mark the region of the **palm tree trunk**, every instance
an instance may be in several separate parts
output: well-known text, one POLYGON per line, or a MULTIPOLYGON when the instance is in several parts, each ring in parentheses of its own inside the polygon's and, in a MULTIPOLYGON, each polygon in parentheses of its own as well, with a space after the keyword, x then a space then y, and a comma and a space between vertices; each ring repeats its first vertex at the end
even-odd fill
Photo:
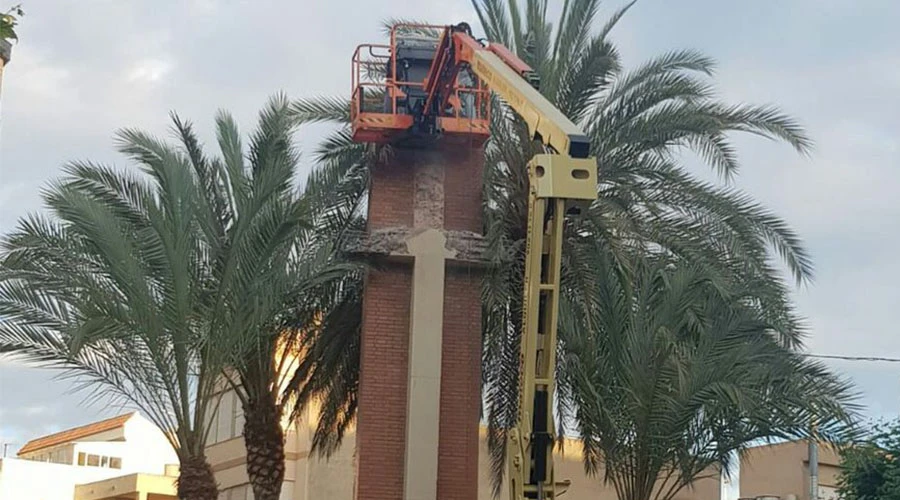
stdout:
POLYGON ((217 500, 218 496, 218 489, 212 469, 204 456, 195 456, 180 460, 180 471, 177 483, 177 495, 180 500, 217 500))
POLYGON ((280 421, 280 412, 271 393, 267 391, 259 399, 248 401, 248 407, 244 409, 245 419, 243 432, 247 454, 247 472, 256 500, 278 500, 281 491, 285 470, 284 435, 280 421))

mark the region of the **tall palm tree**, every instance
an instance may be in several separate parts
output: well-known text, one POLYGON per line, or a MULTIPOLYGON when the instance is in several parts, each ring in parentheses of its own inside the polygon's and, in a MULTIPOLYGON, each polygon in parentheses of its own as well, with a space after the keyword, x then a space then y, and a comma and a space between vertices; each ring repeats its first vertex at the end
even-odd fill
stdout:
POLYGON ((603 279, 594 282, 595 301, 570 300, 561 326, 566 340, 560 351, 560 362, 566 365, 560 384, 574 411, 573 429, 582 439, 586 469, 613 486, 621 500, 670 500, 696 480, 730 467, 733 454, 763 440, 809 437, 811 415, 820 416, 818 437, 835 440, 845 436, 854 423, 851 387, 818 364, 782 344, 757 301, 756 283, 730 282, 707 268, 658 255, 636 254, 625 266, 599 245, 593 267, 603 279), (572 322, 581 315, 587 316, 594 329, 582 329, 583 322, 572 322))
POLYGON ((322 198, 346 206, 352 205, 339 188, 300 196, 293 184, 299 157, 291 139, 295 126, 285 96, 275 96, 261 113, 247 152, 232 117, 222 112, 216 120, 220 157, 206 157, 190 125, 174 116, 177 148, 135 130, 120 133, 120 150, 138 163, 146 175, 139 176, 88 163, 70 164, 66 177, 44 196, 55 219, 29 217, 4 241, 0 281, 0 350, 65 369, 103 383, 145 412, 160 427, 168 431, 181 460, 180 498, 215 499, 218 492, 204 455, 206 439, 217 403, 216 386, 230 381, 246 414, 244 432, 248 453, 247 468, 257 499, 278 498, 285 470, 278 366, 291 357, 293 330, 304 325, 305 310, 327 307, 328 292, 357 270, 355 266, 334 259, 327 232, 313 230, 341 227, 334 210, 313 218, 310 209, 322 209, 322 198))
POLYGON ((295 394, 285 390, 287 381, 308 365, 309 342, 321 331, 339 332, 329 319, 356 295, 354 285, 361 282, 362 266, 342 257, 339 247, 344 235, 358 225, 359 208, 364 191, 365 177, 344 171, 339 179, 327 168, 317 169, 307 178, 304 190, 296 191, 291 184, 296 177, 299 158, 291 137, 297 126, 288 110, 288 101, 279 94, 264 111, 247 153, 243 150, 240 133, 232 118, 223 114, 217 118, 217 132, 222 159, 205 156, 191 125, 175 120, 181 148, 196 171, 217 173, 203 185, 204 204, 213 208, 209 221, 213 237, 221 251, 213 265, 216 282, 231 289, 224 301, 231 315, 245 322, 242 328, 233 328, 227 343, 232 349, 224 376, 241 405, 244 416, 242 434, 245 442, 247 472, 256 500, 279 499, 285 473, 284 434, 286 411, 295 394), (242 252, 233 256, 229 252, 239 248, 242 252))
MULTIPOLYGON (((594 260, 597 242, 605 242, 608 254, 623 266, 629 266, 634 252, 652 252, 699 266, 725 279, 756 284, 754 299, 782 345, 794 349, 802 347, 803 329, 789 298, 790 288, 779 272, 782 264, 797 283, 807 282, 812 274, 811 261, 797 234, 781 219, 729 184, 740 167, 730 133, 746 132, 786 143, 804 154, 812 144, 796 121, 773 107, 724 103, 715 96, 711 80, 715 62, 697 51, 676 50, 650 60, 630 71, 623 68, 619 54, 608 35, 634 2, 617 11, 596 30, 599 0, 565 0, 555 30, 548 18, 548 2, 540 0, 515 1, 472 0, 488 40, 505 44, 533 67, 540 78, 540 91, 587 132, 599 163, 598 198, 583 217, 567 222, 563 264, 561 321, 576 324, 585 331, 596 331, 592 316, 566 317, 572 302, 596 302, 596 281, 603 277, 594 260), (693 153, 721 175, 722 184, 699 181, 680 161, 683 152, 693 153)), ((493 102, 491 137, 485 151, 484 222, 491 264, 483 286, 483 385, 496 489, 504 469, 505 431, 515 420, 517 404, 517 371, 519 348, 527 189, 526 162, 541 149, 528 135, 524 123, 500 102, 493 102)), ((348 131, 349 104, 346 98, 329 97, 297 100, 292 108, 300 122, 335 122, 340 128, 326 140, 331 168, 364 168, 374 153, 372 147, 351 143, 348 131)), ((577 418, 577 409, 566 385, 560 385, 559 425, 577 418)), ((567 363, 558 364, 559 380, 568 380, 567 363)), ((560 331, 560 347, 567 345, 566 332, 574 329, 560 331)), ((351 349, 330 349, 322 352, 338 355, 351 349)), ((346 335, 331 342, 357 342, 346 335)))
MULTIPOLYGON (((249 261, 236 261, 233 276, 248 271, 233 286, 240 294, 228 299, 237 317, 255 317, 229 344, 239 343, 228 366, 227 378, 242 407, 244 415, 243 435, 247 454, 247 472, 256 500, 275 500, 279 499, 285 472, 283 423, 294 393, 285 390, 287 381, 305 365, 310 340, 321 330, 334 331, 328 318, 355 294, 353 284, 361 281, 361 266, 341 257, 339 247, 344 234, 353 228, 358 215, 365 179, 348 173, 337 179, 325 168, 311 174, 300 194, 290 187, 297 173, 298 157, 290 142, 295 123, 288 112, 288 102, 281 96, 273 104, 271 120, 264 120, 250 147, 250 166, 244 167, 239 132, 230 119, 220 119, 219 139, 233 149, 224 154, 227 171, 253 172, 246 180, 247 192, 237 195, 232 184, 214 183, 207 186, 207 204, 220 207, 214 220, 223 248, 247 248, 249 261), (241 162, 227 166, 228 161, 241 162)), ((204 170, 215 164, 203 156, 190 128, 180 128, 183 142, 196 169, 204 170)), ((224 261, 215 267, 223 270, 220 278, 224 283, 230 276, 224 261)))
MULTIPOLYGON (((740 166, 728 133, 747 132, 787 143, 804 154, 811 143, 796 121, 771 107, 726 104, 716 99, 710 79, 715 63, 699 51, 671 51, 628 71, 622 67, 618 51, 608 38, 611 30, 635 2, 629 2, 596 31, 592 29, 599 10, 598 0, 573 0, 565 3, 555 30, 547 17, 547 1, 529 0, 521 13, 514 2, 487 1, 473 2, 489 39, 507 45, 539 73, 542 93, 585 129, 598 161, 598 199, 582 218, 567 224, 564 253, 563 301, 595 299, 594 283, 603 278, 593 272, 597 241, 606 242, 611 253, 626 266, 633 251, 663 253, 744 281, 758 283, 757 298, 785 346, 800 347, 803 331, 789 298, 789 289, 772 261, 774 252, 798 283, 807 281, 812 275, 811 261, 797 236, 785 222, 736 189, 699 181, 679 161, 679 153, 692 152, 730 182, 740 166)), ((505 431, 515 420, 517 372, 509 370, 518 355, 521 307, 522 247, 526 224, 524 164, 537 151, 520 119, 506 120, 507 113, 497 113, 486 157, 486 227, 490 247, 498 249, 497 263, 485 281, 484 371, 488 423, 495 479, 503 472, 505 431)), ((576 417, 561 385, 560 423, 576 417)), ((566 364, 560 364, 558 377, 565 379, 566 364)), ((566 345, 566 332, 560 332, 560 344, 566 345)), ((581 327, 592 331, 596 326, 588 323, 581 327)))

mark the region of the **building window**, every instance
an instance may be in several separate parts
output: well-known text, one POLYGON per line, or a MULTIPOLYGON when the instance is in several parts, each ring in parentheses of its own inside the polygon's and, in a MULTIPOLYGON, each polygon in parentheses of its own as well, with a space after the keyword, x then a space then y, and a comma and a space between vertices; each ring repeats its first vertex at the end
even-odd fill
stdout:
POLYGON ((237 437, 242 435, 243 428, 244 422, 244 418, 242 406, 240 401, 235 395, 234 397, 233 409, 232 416, 232 437, 237 437))
POLYGON ((217 411, 215 422, 216 422, 217 442, 227 440, 231 438, 232 430, 233 399, 233 394, 230 390, 221 397, 217 411))
POLYGON ((87 454, 83 452, 79 452, 77 461, 78 465, 87 466, 120 469, 122 465, 120 457, 105 456, 92 454, 87 454))
POLYGON ((218 498, 218 500, 253 500, 252 488, 248 485, 243 485, 220 491, 218 498))
POLYGON ((210 415, 209 445, 235 438, 241 435, 243 426, 243 413, 240 402, 232 390, 222 394, 217 407, 213 405, 214 414, 210 415))

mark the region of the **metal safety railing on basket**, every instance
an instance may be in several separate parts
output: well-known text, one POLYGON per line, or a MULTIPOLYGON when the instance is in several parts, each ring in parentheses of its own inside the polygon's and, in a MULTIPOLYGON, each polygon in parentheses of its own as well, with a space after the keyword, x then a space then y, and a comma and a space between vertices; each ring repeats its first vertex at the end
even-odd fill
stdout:
MULTIPOLYGON (((390 45, 365 44, 357 47, 352 57, 351 117, 351 121, 356 119, 359 113, 372 112, 366 109, 365 103, 366 95, 366 89, 381 89, 382 96, 387 90, 388 84, 386 80, 386 73, 387 65, 390 60, 390 45), (376 53, 378 49, 386 50, 385 54, 376 53), (384 69, 380 70, 379 65, 384 69)), ((378 110, 383 113, 383 108, 378 110)))
MULTIPOLYGON (((401 88, 412 89, 425 89, 425 81, 402 81, 395 78, 397 74, 397 59, 392 57, 394 49, 397 45, 398 31, 405 30, 409 32, 433 30, 434 33, 441 33, 446 27, 430 25, 397 25, 392 28, 390 35, 390 44, 360 44, 353 53, 351 81, 351 123, 362 113, 375 113, 396 115, 398 111, 398 98, 404 96, 401 88)), ((490 91, 478 77, 464 68, 459 74, 468 77, 470 82, 461 82, 459 76, 453 90, 455 104, 452 110, 440 110, 437 116, 449 118, 490 121, 490 91)))

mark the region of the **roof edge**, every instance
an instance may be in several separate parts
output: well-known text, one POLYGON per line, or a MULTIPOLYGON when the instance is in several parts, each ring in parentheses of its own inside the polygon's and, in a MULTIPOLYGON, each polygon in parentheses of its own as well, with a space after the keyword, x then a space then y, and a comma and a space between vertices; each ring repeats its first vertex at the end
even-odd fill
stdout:
POLYGON ((17 456, 21 457, 22 455, 59 445, 78 441, 83 438, 111 430, 121 427, 133 417, 137 415, 137 411, 133 411, 124 414, 72 428, 64 430, 30 440, 17 452, 17 456))

